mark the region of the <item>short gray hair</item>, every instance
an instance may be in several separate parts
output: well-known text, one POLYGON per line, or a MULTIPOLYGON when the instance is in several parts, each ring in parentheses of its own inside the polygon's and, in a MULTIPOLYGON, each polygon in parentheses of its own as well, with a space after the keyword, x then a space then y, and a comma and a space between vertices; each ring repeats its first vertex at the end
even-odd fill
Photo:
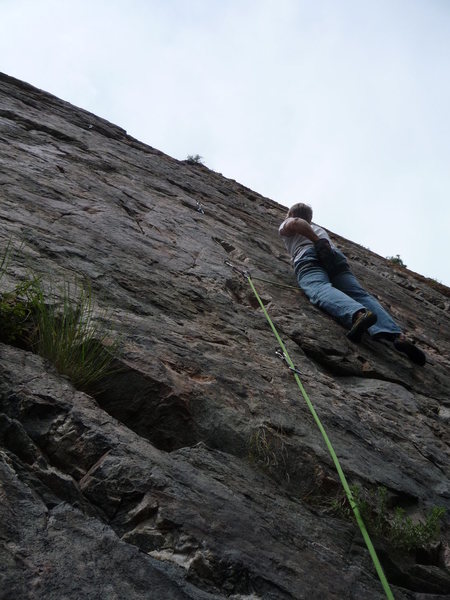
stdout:
POLYGON ((313 212, 312 207, 303 203, 294 204, 289 210, 287 215, 290 217, 294 217, 301 218, 305 220, 310 224, 312 220, 313 212))

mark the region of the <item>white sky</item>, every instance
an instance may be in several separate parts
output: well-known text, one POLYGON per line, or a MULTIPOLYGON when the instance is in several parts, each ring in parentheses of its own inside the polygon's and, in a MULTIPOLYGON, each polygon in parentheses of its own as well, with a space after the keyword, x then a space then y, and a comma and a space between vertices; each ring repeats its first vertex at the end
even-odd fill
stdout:
POLYGON ((384 256, 399 255, 410 269, 450 285, 450 0, 0 0, 0 70, 30 83, 122 126, 133 136, 178 159, 199 153, 207 166, 288 207, 299 200, 313 205, 315 222, 384 256))

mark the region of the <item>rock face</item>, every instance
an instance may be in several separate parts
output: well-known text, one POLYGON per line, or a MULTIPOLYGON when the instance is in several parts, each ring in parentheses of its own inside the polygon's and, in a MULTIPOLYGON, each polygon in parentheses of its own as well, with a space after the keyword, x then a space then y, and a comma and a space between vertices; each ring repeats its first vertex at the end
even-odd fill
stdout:
POLYGON ((449 507, 449 289, 398 266, 364 248, 331 234, 350 259, 354 272, 428 354, 426 367, 416 367, 386 344, 365 340, 357 346, 348 341, 341 326, 310 304, 298 289, 277 230, 286 209, 200 164, 177 161, 127 135, 123 129, 4 74, 0 78, 0 208, 2 249, 12 240, 12 257, 1 283, 3 293, 33 272, 52 282, 89 278, 100 307, 108 309, 106 327, 121 338, 120 367, 97 393, 91 396, 76 389, 39 355, 7 344, 0 344, 0 598, 79 599, 332 599, 379 600, 385 596, 357 526, 332 507, 342 500, 341 486, 326 447, 291 373, 275 354, 277 343, 246 280, 224 262, 247 268, 301 375, 301 379, 331 439, 348 480, 366 490, 387 489, 390 507, 404 507, 412 519, 423 519, 433 505, 448 508, 438 541, 405 553, 393 548, 381 535, 373 539, 396 599, 450 599, 449 507))

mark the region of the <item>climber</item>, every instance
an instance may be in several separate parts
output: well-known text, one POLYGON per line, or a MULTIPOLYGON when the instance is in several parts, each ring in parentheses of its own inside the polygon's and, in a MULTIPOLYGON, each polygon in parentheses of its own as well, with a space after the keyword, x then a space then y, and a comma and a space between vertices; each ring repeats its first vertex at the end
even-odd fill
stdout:
POLYGON ((425 355, 417 346, 407 339, 402 330, 377 300, 362 287, 351 271, 345 256, 332 242, 324 229, 312 223, 313 212, 311 207, 305 204, 299 203, 290 208, 285 219, 279 228, 279 232, 291 257, 299 287, 303 290, 311 302, 332 316, 348 329, 347 336, 352 342, 359 343, 365 331, 374 339, 384 339, 392 342, 395 349, 407 355, 410 360, 419 365, 424 365, 426 361, 425 355))

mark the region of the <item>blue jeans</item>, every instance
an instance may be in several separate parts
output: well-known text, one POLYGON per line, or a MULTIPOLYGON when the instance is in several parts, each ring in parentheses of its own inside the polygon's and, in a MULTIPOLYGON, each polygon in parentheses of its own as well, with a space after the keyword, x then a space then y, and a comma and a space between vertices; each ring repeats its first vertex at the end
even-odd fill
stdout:
POLYGON ((295 272, 299 286, 305 293, 311 302, 329 314, 350 330, 355 313, 364 309, 370 310, 376 314, 377 318, 376 324, 370 327, 368 332, 371 336, 390 337, 400 334, 402 330, 374 297, 363 288, 350 270, 344 254, 336 249, 337 260, 342 262, 343 270, 337 274, 330 276, 321 265, 314 248, 309 248, 295 264, 295 272))

